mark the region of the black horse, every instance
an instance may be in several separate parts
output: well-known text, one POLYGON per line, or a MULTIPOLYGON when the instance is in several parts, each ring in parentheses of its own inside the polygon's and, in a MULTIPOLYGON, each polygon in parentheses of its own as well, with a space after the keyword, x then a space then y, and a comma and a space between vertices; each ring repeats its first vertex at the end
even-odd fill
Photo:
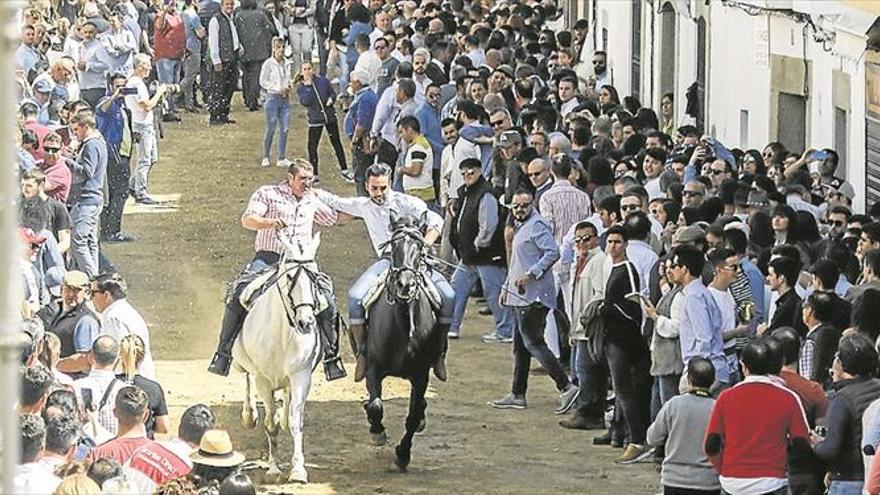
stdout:
POLYGON ((373 445, 384 445, 387 440, 383 419, 382 383, 385 377, 394 376, 410 380, 411 392, 405 433, 396 449, 395 465, 404 472, 410 462, 413 435, 425 428, 426 391, 429 380, 429 371, 442 352, 442 342, 433 307, 426 288, 430 281, 422 253, 425 245, 420 222, 412 218, 398 218, 392 215, 392 237, 388 244, 391 261, 383 292, 369 310, 369 318, 367 323, 366 382, 369 398, 364 406, 368 417, 373 445))

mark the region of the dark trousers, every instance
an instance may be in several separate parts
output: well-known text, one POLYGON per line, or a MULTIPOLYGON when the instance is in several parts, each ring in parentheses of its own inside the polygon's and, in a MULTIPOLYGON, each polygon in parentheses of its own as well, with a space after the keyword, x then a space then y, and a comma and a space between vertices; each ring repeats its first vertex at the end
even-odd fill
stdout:
POLYGON ((580 389, 577 405, 577 415, 598 420, 604 420, 605 407, 607 396, 608 378, 607 363, 603 360, 598 362, 589 355, 587 341, 579 340, 576 345, 575 354, 575 371, 580 389))
POLYGON ((108 145, 107 183, 108 191, 108 204, 101 212, 101 230, 102 236, 107 237, 120 232, 123 211, 125 203, 129 195, 130 177, 131 177, 130 158, 121 156, 115 147, 108 145))
MULTIPOLYGON (((644 445, 646 440, 646 433, 650 412, 650 404, 651 378, 649 373, 650 367, 650 353, 644 341, 639 334, 633 332, 633 336, 617 336, 611 339, 607 337, 604 345, 604 349, 618 405, 629 431, 631 443, 644 445)), ((630 332, 630 329, 611 327, 608 332, 630 332)))
MULTIPOLYGON (((327 41, 327 37, 326 28, 316 26, 315 29, 319 62, 319 74, 326 76, 327 74, 328 50, 325 44, 327 41)), ((346 54, 340 54, 343 56, 346 54)))
POLYGON ((513 352, 514 356, 514 372, 513 383, 511 392, 517 396, 524 396, 527 390, 530 361, 533 356, 546 369, 549 375, 555 382, 557 389, 561 391, 567 387, 570 382, 557 359, 548 348, 544 339, 544 332, 548 308, 542 304, 537 302, 527 306, 515 308, 518 326, 514 330, 513 352))
POLYGON ((96 108, 98 103, 106 94, 106 88, 92 88, 88 89, 81 89, 80 94, 81 99, 89 103, 92 109, 96 108))
POLYGON ((393 171, 396 167, 397 161, 399 153, 395 146, 391 143, 384 139, 380 139, 380 143, 377 152, 379 162, 388 165, 393 171))
POLYGON ((663 494, 666 495, 719 495, 721 490, 699 490, 687 488, 664 486, 663 494))
POLYGON ((354 171, 354 175, 357 193, 360 196, 367 196, 365 184, 366 178, 366 171, 373 162, 375 155, 373 154, 366 154, 360 146, 357 146, 353 148, 352 157, 354 171))
POLYGON ((308 143, 307 147, 309 160, 313 166, 315 175, 319 175, 319 161, 318 146, 325 126, 336 156, 337 161, 341 170, 347 170, 347 163, 343 146, 341 140, 337 120, 334 119, 324 125, 312 126, 308 126, 308 143))
POLYGON ((260 85, 259 80, 263 60, 257 61, 252 61, 242 62, 242 90, 245 106, 252 110, 259 108, 260 85))
POLYGON ((236 87, 238 72, 238 64, 236 60, 222 62, 222 69, 218 72, 214 70, 212 84, 212 93, 210 105, 210 119, 212 123, 219 123, 225 121, 229 116, 231 100, 236 87))

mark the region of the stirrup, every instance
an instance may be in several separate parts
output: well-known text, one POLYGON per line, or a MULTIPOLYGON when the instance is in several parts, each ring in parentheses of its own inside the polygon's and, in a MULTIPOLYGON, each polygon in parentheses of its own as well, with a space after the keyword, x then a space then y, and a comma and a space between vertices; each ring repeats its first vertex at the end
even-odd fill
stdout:
POLYGON ((325 378, 327 381, 331 381, 346 377, 347 373, 339 356, 323 359, 325 378))

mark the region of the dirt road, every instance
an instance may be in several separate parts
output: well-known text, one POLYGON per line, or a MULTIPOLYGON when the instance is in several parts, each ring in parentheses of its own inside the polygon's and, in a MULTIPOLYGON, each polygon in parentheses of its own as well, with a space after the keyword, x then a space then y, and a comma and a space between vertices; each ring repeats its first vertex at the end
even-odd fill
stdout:
MULTIPOLYGON (((488 317, 477 315, 473 306, 467 317, 462 339, 451 343, 449 355, 450 382, 431 384, 426 432, 416 437, 410 471, 402 475, 392 469, 393 446, 402 433, 408 388, 399 382, 386 387, 386 425, 392 445, 380 448, 370 447, 367 423, 360 402, 365 393, 363 385, 347 379, 328 384, 316 373, 305 419, 305 454, 312 484, 305 486, 265 485, 263 489, 271 493, 520 493, 650 494, 658 491, 658 476, 653 465, 615 466, 612 461, 620 451, 590 444, 595 432, 573 432, 560 428, 553 413, 557 393, 548 377, 531 377, 527 411, 495 411, 485 404, 509 391, 512 365, 509 345, 482 345, 478 337, 490 330, 488 317)), ((155 198, 166 201, 162 207, 134 208, 125 216, 123 230, 136 236, 138 242, 105 247, 130 284, 130 299, 148 320, 160 377, 174 415, 197 401, 211 404, 241 450, 251 459, 259 459, 265 446, 261 431, 244 431, 238 422, 243 380, 236 375, 223 380, 204 371, 215 344, 222 311, 221 301, 226 282, 232 279, 253 254, 253 237, 237 223, 251 192, 262 184, 281 180, 285 173, 279 168, 259 168, 264 114, 248 112, 236 105, 238 125, 209 129, 206 115, 185 116, 185 123, 166 126, 166 138, 160 144, 161 158, 150 179, 155 198)), ((325 229, 318 260, 336 283, 337 297, 343 297, 353 278, 365 268, 374 255, 361 222, 325 229)), ((324 187, 341 194, 353 193, 353 186, 340 181, 336 164, 326 140, 322 144, 321 178, 324 187)), ((305 112, 295 109, 288 148, 290 157, 305 156, 305 112)), ((282 442, 281 455, 289 460, 290 440, 282 442)), ((351 354, 345 349, 346 365, 353 370, 351 354)))

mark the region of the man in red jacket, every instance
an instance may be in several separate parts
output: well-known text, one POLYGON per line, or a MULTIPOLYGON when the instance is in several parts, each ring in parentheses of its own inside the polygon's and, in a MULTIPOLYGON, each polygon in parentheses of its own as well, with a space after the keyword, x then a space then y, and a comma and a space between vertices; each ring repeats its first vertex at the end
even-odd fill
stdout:
POLYGON ((718 472, 722 488, 726 492, 740 495, 787 494, 786 462, 788 452, 810 452, 809 432, 805 415, 798 396, 776 376, 782 367, 782 354, 774 351, 764 337, 748 344, 743 351, 741 360, 745 379, 734 387, 723 392, 715 404, 706 433, 705 451, 718 472))
MULTIPOLYGON (((154 57, 156 61, 156 69, 159 82, 163 84, 178 84, 180 80, 181 63, 186 50, 186 35, 182 17, 176 10, 175 0, 164 0, 165 5, 162 11, 154 19, 154 57)), ((175 112, 175 97, 167 98, 169 109, 162 119, 166 121, 179 121, 180 119, 175 112)))

